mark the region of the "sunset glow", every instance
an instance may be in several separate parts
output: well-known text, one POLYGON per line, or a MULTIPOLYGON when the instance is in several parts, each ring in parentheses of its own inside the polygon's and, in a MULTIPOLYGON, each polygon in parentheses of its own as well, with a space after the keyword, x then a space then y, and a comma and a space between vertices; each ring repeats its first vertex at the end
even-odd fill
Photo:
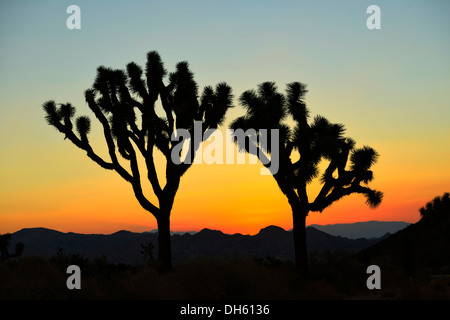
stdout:
MULTIPOLYGON (((320 213, 310 213, 306 224, 348 223, 373 220, 417 222, 420 217, 419 208, 434 197, 450 191, 450 76, 449 43, 450 25, 448 21, 449 3, 444 1, 377 1, 383 13, 382 30, 368 30, 365 24, 369 2, 347 1, 318 5, 316 1, 230 2, 215 5, 206 1, 199 1, 193 6, 181 3, 175 11, 166 3, 155 5, 133 1, 120 3, 77 1, 82 13, 81 30, 68 30, 65 26, 67 5, 60 1, 22 2, 5 1, 0 6, 0 166, 0 233, 14 232, 23 228, 42 227, 68 232, 109 234, 121 230, 140 232, 156 229, 156 219, 140 207, 129 184, 115 172, 102 169, 54 129, 45 123, 42 103, 50 99, 63 103, 70 102, 77 107, 77 114, 91 116, 94 127, 92 135, 95 145, 106 151, 101 132, 83 97, 84 90, 92 86, 98 65, 122 69, 133 60, 143 67, 147 51, 158 50, 168 71, 173 71, 176 63, 185 60, 189 62, 201 90, 225 80, 233 89, 235 107, 228 113, 224 128, 243 111, 238 102, 240 94, 264 81, 275 81, 283 93, 287 82, 300 81, 309 85, 306 101, 312 117, 319 114, 346 127, 346 135, 354 139, 358 148, 368 144, 381 155, 373 169, 375 178, 371 185, 384 193, 383 203, 375 210, 366 206, 364 196, 350 195, 320 213)), ((198 231, 204 228, 220 230, 225 233, 255 234, 265 226, 276 225, 288 230, 292 228, 291 208, 271 175, 260 175, 261 164, 195 164, 182 178, 171 216, 171 230, 176 231, 198 231)), ((164 180, 164 157, 158 157, 159 179, 164 180)), ((149 199, 159 205, 148 185, 145 190, 149 199)), ((311 196, 317 192, 317 186, 311 185, 311 196)))

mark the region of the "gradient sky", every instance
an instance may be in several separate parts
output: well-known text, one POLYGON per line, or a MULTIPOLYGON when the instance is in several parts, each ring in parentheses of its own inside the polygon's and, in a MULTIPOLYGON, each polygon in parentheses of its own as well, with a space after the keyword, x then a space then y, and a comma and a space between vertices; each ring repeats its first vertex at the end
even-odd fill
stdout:
MULTIPOLYGON (((363 197, 356 195, 345 198, 323 212, 310 214, 306 224, 344 223, 371 220, 416 222, 419 218, 418 209, 434 197, 450 190, 450 11, 450 1, 383 0, 327 1, 91 1, 1 1, 0 9, 0 233, 11 232, 30 227, 44 227, 82 233, 110 233, 123 229, 139 232, 156 228, 155 218, 139 206, 130 186, 115 173, 101 169, 53 128, 45 124, 42 102, 52 99, 59 103, 70 102, 77 107, 77 114, 92 115, 84 102, 83 91, 91 86, 99 65, 122 69, 132 60, 144 66, 147 51, 158 50, 168 71, 173 71, 177 61, 188 60, 200 87, 225 81, 232 86, 235 97, 265 81, 275 81, 283 91, 287 82, 300 81, 308 85, 307 103, 313 115, 320 114, 347 127, 347 135, 357 140, 357 146, 370 145, 380 153, 380 159, 374 168, 375 178, 371 186, 385 193, 383 204, 375 210, 365 206, 363 197), (367 7, 376 3, 381 9, 381 30, 370 30, 366 27, 367 7), (66 28, 67 6, 77 4, 81 10, 81 30, 70 30, 66 28)), ((231 233, 254 234, 267 225, 277 225, 290 230, 292 221, 289 205, 272 177, 259 175, 260 165, 195 165, 183 177, 172 213, 172 230, 199 230, 205 227, 231 233)), ((243 110, 238 107, 228 114, 228 121, 241 114, 243 110)))

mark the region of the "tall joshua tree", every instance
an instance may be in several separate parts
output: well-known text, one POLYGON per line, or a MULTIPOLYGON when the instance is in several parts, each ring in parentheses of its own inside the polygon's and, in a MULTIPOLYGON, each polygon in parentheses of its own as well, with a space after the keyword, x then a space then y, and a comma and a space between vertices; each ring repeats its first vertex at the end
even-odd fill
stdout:
MULTIPOLYGON (((170 217, 171 211, 181 178, 193 161, 180 161, 181 152, 175 152, 177 129, 182 129, 194 136, 194 122, 201 125, 201 132, 204 140, 209 136, 203 134, 209 129, 215 129, 223 122, 227 109, 231 107, 232 100, 231 89, 226 83, 220 83, 214 88, 209 86, 205 87, 199 101, 198 88, 187 62, 179 62, 176 66, 176 71, 168 75, 168 85, 163 84, 167 74, 158 52, 152 51, 147 54, 145 71, 134 62, 128 64, 125 71, 112 69, 101 66, 97 68, 97 75, 92 88, 85 91, 85 100, 102 127, 109 156, 103 157, 94 151, 88 137, 91 126, 90 117, 80 116, 73 121, 76 109, 69 103, 57 105, 53 100, 45 102, 43 106, 48 124, 53 126, 76 146, 85 151, 88 157, 102 168, 115 171, 126 181, 131 184, 134 194, 141 206, 156 218, 158 229, 158 263, 161 271, 171 270, 170 217), (160 182, 156 169, 154 155, 155 148, 159 149, 166 159, 165 182, 164 187, 160 182), (159 204, 152 203, 144 194, 142 184, 144 165, 139 165, 139 158, 145 159, 146 175, 159 204), (155 110, 159 100, 165 116, 159 116, 155 110)), ((187 155, 192 160, 203 138, 196 138, 189 141, 187 155)))
POLYGON ((373 173, 370 169, 377 160, 378 155, 375 150, 367 146, 355 150, 355 143, 352 139, 344 137, 344 126, 340 124, 332 124, 325 117, 317 116, 311 121, 309 117, 309 112, 303 99, 307 91, 304 84, 296 82, 287 85, 286 95, 279 93, 274 82, 266 82, 259 85, 257 91, 249 90, 240 95, 240 102, 246 111, 245 115, 234 120, 230 127, 235 130, 240 129, 245 130, 278 129, 279 137, 279 146, 278 150, 272 150, 271 139, 258 139, 258 135, 248 135, 248 141, 235 139, 239 148, 255 154, 267 168, 271 168, 271 162, 277 151, 278 171, 270 171, 281 190, 286 197, 292 209, 294 242, 295 248, 295 260, 297 268, 305 277, 308 273, 306 235, 305 229, 306 223, 306 218, 310 212, 321 212, 334 202, 353 193, 363 194, 366 198, 366 204, 372 207, 377 207, 381 202, 383 196, 382 192, 371 189, 367 185, 373 178, 373 173), (321 179, 321 189, 315 199, 311 199, 306 187, 317 178, 321 179), (324 162, 327 166, 320 176, 320 169, 324 162))

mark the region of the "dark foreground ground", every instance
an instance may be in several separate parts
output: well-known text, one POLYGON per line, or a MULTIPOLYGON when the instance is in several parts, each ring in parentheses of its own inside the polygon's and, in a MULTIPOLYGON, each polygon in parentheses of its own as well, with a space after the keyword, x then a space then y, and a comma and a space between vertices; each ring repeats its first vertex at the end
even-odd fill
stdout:
POLYGON ((450 299, 450 277, 445 276, 446 270, 436 270, 432 272, 406 275, 395 266, 381 265, 381 289, 369 290, 366 285, 367 278, 371 275, 366 273, 367 265, 352 256, 333 254, 319 258, 310 257, 310 277, 306 281, 298 276, 292 263, 273 259, 242 258, 238 259, 222 258, 202 258, 177 264, 171 273, 160 275, 153 266, 114 265, 101 258, 89 260, 79 256, 61 256, 49 258, 39 257, 23 257, 0 262, 0 299, 64 299, 142 299, 181 300, 213 300, 330 299, 334 300, 355 299, 391 299, 395 300, 450 299), (81 270, 81 290, 69 290, 66 285, 66 281, 70 275, 65 272, 70 264, 78 265, 81 270))

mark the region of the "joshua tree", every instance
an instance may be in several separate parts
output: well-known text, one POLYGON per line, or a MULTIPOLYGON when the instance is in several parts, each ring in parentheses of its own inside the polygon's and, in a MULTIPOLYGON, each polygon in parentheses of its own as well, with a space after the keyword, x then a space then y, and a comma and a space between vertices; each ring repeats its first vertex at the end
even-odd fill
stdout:
POLYGON ((441 196, 437 196, 431 201, 427 203, 424 207, 420 208, 421 221, 432 222, 436 223, 437 222, 442 223, 449 220, 448 216, 450 205, 450 194, 447 192, 441 196))
POLYGON ((150 266, 153 261, 153 252, 154 246, 151 241, 147 241, 149 242, 146 244, 141 244, 141 253, 143 257, 145 267, 146 266, 150 266))
POLYGON ((279 170, 271 172, 282 192, 287 198, 292 210, 296 267, 306 277, 308 272, 307 259, 306 234, 305 230, 306 218, 310 212, 321 212, 335 201, 353 193, 365 194, 367 204, 371 207, 375 207, 380 204, 383 196, 382 192, 371 189, 366 185, 373 180, 373 172, 369 169, 377 160, 378 155, 373 148, 365 146, 356 150, 354 141, 343 136, 345 130, 343 125, 330 123, 327 119, 321 116, 317 116, 309 122, 309 112, 303 99, 307 91, 304 84, 297 82, 288 84, 286 95, 279 93, 274 82, 267 82, 260 84, 257 91, 251 90, 244 92, 240 97, 240 102, 246 111, 245 115, 233 121, 231 128, 235 130, 240 129, 278 129, 279 137, 279 150, 272 150, 271 139, 257 139, 258 135, 248 135, 248 143, 237 140, 238 147, 256 155, 267 168, 271 167, 271 154, 279 153, 279 170), (325 163, 326 167, 320 178, 321 188, 315 199, 310 199, 306 187, 315 179, 319 177, 320 169, 325 163))
POLYGON ((8 251, 9 243, 12 237, 12 234, 8 233, 6 234, 0 235, 0 260, 5 260, 12 257, 17 257, 21 256, 24 250, 25 245, 21 242, 16 243, 15 248, 15 254, 10 254, 8 251))
MULTIPOLYGON (((75 145, 86 152, 88 157, 104 169, 115 170, 123 179, 131 184, 134 194, 141 206, 156 218, 158 229, 158 259, 160 271, 171 270, 170 216, 176 193, 179 187, 180 179, 193 161, 180 162, 181 152, 172 152, 177 143, 172 142, 178 129, 187 130, 194 138, 194 120, 201 124, 202 138, 207 139, 208 135, 203 135, 207 130, 217 128, 223 121, 227 110, 231 105, 231 88, 225 83, 218 84, 215 88, 205 87, 199 102, 198 99, 198 88, 187 62, 179 62, 176 66, 176 71, 168 75, 168 85, 163 84, 167 73, 157 52, 153 51, 147 54, 145 73, 142 68, 133 62, 128 64, 125 71, 112 69, 101 66, 97 68, 97 75, 92 88, 85 91, 85 100, 102 127, 109 155, 106 159, 92 149, 88 136, 92 124, 88 116, 80 116, 73 122, 75 108, 69 103, 57 105, 53 100, 43 103, 47 123, 53 126, 75 145), (158 204, 152 203, 144 194, 141 181, 142 173, 138 158, 145 159, 146 175, 158 200, 158 204), (162 187, 157 174, 154 157, 154 148, 159 149, 166 159, 166 183, 162 187), (158 115, 156 110, 158 99, 162 108, 163 117, 158 115)), ((201 138, 190 139, 187 157, 193 159, 202 140, 201 138)))
POLYGON ((3 260, 9 257, 8 249, 10 238, 11 240, 12 235, 9 233, 1 235, 0 236, 0 259, 3 260))

